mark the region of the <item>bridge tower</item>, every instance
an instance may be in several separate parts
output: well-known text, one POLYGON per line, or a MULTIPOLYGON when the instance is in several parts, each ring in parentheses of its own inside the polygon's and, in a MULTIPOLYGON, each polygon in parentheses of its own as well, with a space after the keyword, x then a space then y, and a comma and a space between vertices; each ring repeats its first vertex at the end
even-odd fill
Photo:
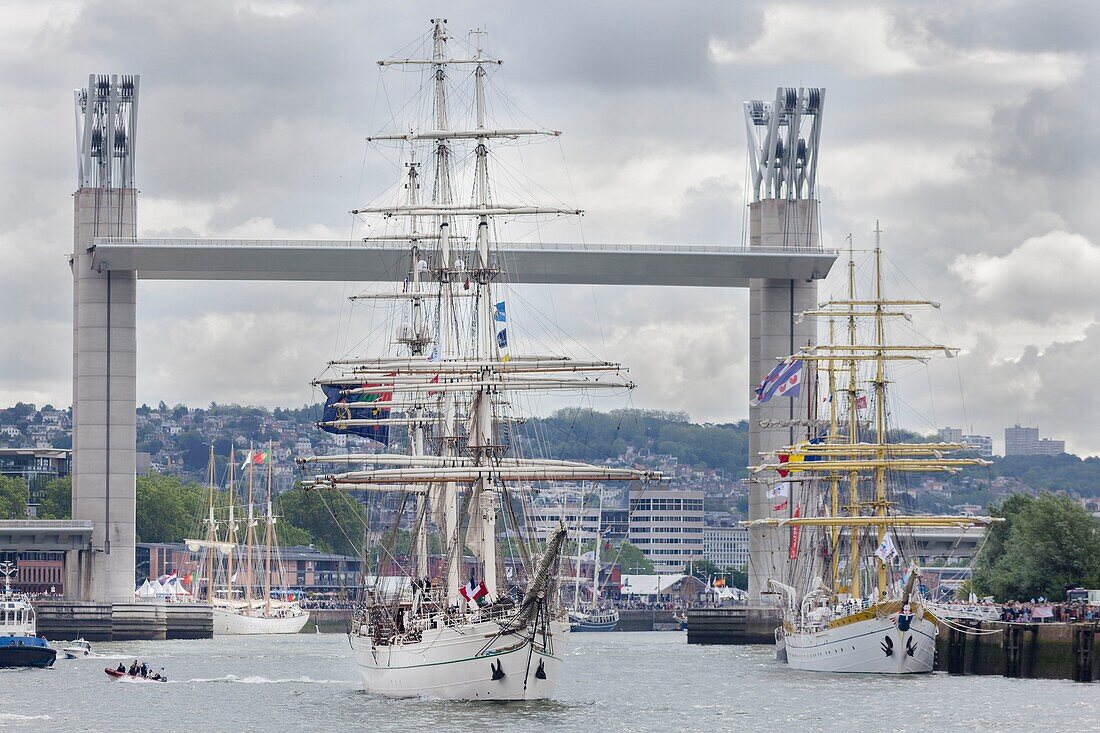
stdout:
POLYGON ((74 285, 73 441, 72 492, 73 519, 92 521, 92 546, 76 567, 67 567, 66 592, 72 597, 103 602, 133 602, 135 563, 135 528, 136 272, 111 271, 92 248, 94 237, 134 238, 136 234, 134 171, 139 76, 90 75, 87 88, 74 90, 77 152, 78 187, 74 196, 74 253, 70 262, 74 285))
MULTIPOLYGON (((811 251, 820 249, 818 202, 816 198, 816 177, 825 88, 783 88, 777 89, 774 101, 752 100, 744 103, 751 191, 749 210, 749 249, 780 252, 811 251)), ((800 320, 797 315, 817 304, 817 280, 753 279, 750 284, 749 394, 780 359, 817 340, 813 319, 800 320)), ((800 398, 775 398, 749 410, 749 465, 758 464, 760 455, 794 442, 806 434, 806 388, 800 398)), ((751 599, 759 600, 769 578, 789 582, 788 538, 785 531, 749 529, 749 590, 751 599)), ((767 498, 767 485, 752 481, 749 496, 749 519, 790 515, 798 500, 798 484, 792 484, 789 500, 767 498)))

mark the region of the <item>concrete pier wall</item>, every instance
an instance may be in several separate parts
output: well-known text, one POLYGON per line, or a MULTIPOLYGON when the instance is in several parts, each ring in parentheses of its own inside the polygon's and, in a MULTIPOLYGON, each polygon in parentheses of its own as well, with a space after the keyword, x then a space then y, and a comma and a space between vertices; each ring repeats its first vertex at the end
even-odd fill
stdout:
POLYGON ((718 608, 692 609, 687 612, 687 631, 689 644, 739 645, 744 644, 775 644, 774 630, 780 625, 779 611, 775 607, 747 605, 718 608))
POLYGON ((1023 623, 977 622, 968 627, 977 633, 966 633, 953 629, 942 629, 937 639, 936 669, 954 674, 998 675, 1019 678, 1065 679, 1086 682, 1100 680, 1100 629, 1096 623, 1053 623, 1037 624, 1023 623))
POLYGON ((132 602, 115 604, 75 601, 39 601, 35 604, 38 634, 52 641, 69 640, 82 637, 89 641, 115 641, 213 638, 213 619, 210 607, 202 604, 167 604, 132 602))

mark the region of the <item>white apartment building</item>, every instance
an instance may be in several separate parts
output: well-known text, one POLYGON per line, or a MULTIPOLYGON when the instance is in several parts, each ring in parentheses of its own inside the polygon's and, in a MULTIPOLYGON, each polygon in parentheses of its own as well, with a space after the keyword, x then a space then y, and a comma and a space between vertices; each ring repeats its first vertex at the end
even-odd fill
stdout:
POLYGON ((749 544, 747 528, 738 526, 730 527, 708 526, 703 528, 703 557, 721 569, 729 568, 746 569, 749 561, 749 544))
POLYGON ((652 564, 656 573, 679 573, 691 562, 703 559, 704 503, 704 492, 647 488, 630 494, 629 505, 630 510, 628 540, 639 549, 652 564))

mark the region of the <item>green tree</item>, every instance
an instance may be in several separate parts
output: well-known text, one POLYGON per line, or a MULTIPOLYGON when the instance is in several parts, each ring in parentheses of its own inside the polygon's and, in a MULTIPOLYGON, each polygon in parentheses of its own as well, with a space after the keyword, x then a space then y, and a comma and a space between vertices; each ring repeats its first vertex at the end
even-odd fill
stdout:
POLYGON ((27 504, 30 498, 29 489, 25 480, 21 478, 15 478, 0 476, 0 518, 7 519, 22 519, 26 517, 27 504))
POLYGON ((39 494, 38 517, 44 519, 66 519, 71 518, 72 493, 72 480, 71 475, 48 481, 39 494))
POLYGON ((207 504, 207 489, 195 483, 184 484, 178 477, 154 473, 147 476, 137 477, 136 495, 136 532, 138 542, 178 542, 195 532, 207 504))
POLYGON ((342 491, 318 489, 307 491, 296 489, 282 494, 275 499, 275 512, 285 520, 306 531, 312 538, 314 545, 326 551, 349 555, 359 555, 361 551, 363 532, 366 520, 364 507, 357 499, 342 491))
POLYGON ((647 559, 639 548, 625 541, 611 551, 610 558, 619 564, 622 574, 652 574, 654 569, 652 563, 647 559))
POLYGON ((1046 493, 1036 497, 1013 494, 1001 506, 990 509, 995 515, 1004 517, 1006 521, 992 527, 974 573, 974 587, 979 594, 990 594, 1001 600, 1026 599, 1042 596, 1056 600, 1064 598, 1065 585, 1083 584, 1089 587, 1100 587, 1100 526, 1078 503, 1066 497, 1046 493))

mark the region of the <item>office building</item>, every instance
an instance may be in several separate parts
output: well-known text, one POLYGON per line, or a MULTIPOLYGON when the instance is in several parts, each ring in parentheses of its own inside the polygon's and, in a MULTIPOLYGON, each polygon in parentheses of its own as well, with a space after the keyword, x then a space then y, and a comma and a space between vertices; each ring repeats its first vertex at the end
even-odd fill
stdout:
POLYGON ((748 562, 748 530, 744 527, 735 526, 731 527, 711 526, 705 526, 703 532, 703 557, 721 569, 731 568, 740 569, 746 569, 748 562))
POLYGON ((628 540, 639 549, 652 564, 656 573, 681 572, 690 562, 703 560, 704 492, 646 488, 637 492, 632 491, 629 500, 630 514, 628 540))

